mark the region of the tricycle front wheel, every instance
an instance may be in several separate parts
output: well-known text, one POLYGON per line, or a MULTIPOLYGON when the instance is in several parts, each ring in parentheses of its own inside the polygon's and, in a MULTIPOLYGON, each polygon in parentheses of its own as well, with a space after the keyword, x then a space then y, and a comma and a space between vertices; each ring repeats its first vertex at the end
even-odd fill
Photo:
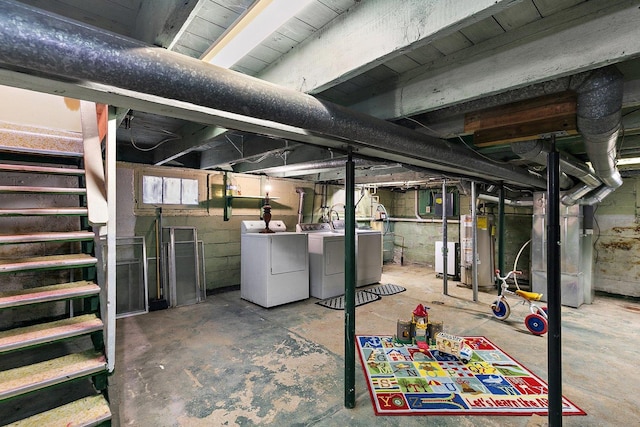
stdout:
POLYGON ((497 299, 491 306, 493 314, 496 318, 500 320, 504 320, 508 318, 510 314, 510 308, 508 304, 502 299, 497 299))

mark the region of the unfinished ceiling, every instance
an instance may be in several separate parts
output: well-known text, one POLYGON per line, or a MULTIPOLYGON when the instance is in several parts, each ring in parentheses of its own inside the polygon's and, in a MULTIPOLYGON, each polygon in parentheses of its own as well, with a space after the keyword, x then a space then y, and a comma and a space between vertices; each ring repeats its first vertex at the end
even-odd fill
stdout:
MULTIPOLYGON (((118 107, 120 122, 117 134, 119 160, 300 178, 321 182, 341 182, 346 148, 352 147, 357 160, 357 183, 418 183, 446 177, 505 182, 518 187, 540 187, 541 162, 514 154, 512 144, 556 135, 558 148, 578 164, 592 159, 587 154, 578 110, 582 85, 591 81, 592 71, 613 64, 622 75, 619 131, 612 135, 617 159, 640 156, 640 64, 639 1, 582 0, 457 0, 392 2, 380 0, 314 0, 229 69, 260 80, 221 71, 210 64, 166 57, 177 65, 162 72, 193 70, 193 78, 167 79, 165 89, 133 80, 116 60, 108 70, 78 71, 60 59, 69 69, 64 73, 0 60, 0 83, 104 102, 118 107), (198 92, 194 79, 210 74, 218 98, 196 93, 182 97, 184 91, 198 92), (279 86, 274 90, 265 81, 279 86), (226 91, 217 90, 224 82, 226 91)), ((109 32, 201 60, 209 50, 252 7, 252 0, 24 0, 20 2, 83 23, 88 35, 92 30, 121 47, 129 43, 121 37, 108 39, 109 32)), ((110 50, 95 50, 86 63, 108 64, 110 50)), ((572 174, 566 188, 585 185, 583 180, 572 174)), ((7 1, 0 13, 12 17, 14 5, 7 1)), ((634 172, 631 167, 621 168, 623 177, 634 172)), ((12 24, 5 34, 19 30, 12 24)), ((73 40, 66 33, 62 43, 73 40)))

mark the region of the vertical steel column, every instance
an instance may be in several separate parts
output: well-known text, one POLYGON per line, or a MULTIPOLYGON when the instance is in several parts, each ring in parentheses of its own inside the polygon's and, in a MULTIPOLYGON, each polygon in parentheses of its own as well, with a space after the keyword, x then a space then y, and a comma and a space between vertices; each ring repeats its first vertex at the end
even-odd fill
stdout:
POLYGON ((448 257, 448 251, 447 226, 448 228, 447 220, 447 216, 445 200, 446 192, 446 181, 447 180, 443 179, 442 186, 442 231, 443 235, 442 246, 443 272, 443 294, 448 296, 448 273, 447 269, 448 257))
MULTIPOLYGON (((498 268, 503 276, 506 272, 504 262, 504 254, 505 248, 504 244, 505 230, 505 193, 504 186, 501 182, 499 189, 498 222, 499 222, 498 226, 499 230, 498 237, 498 268)), ((498 286, 498 294, 500 295, 502 290, 500 286, 498 286)))
POLYGON ((352 158, 351 150, 349 150, 346 166, 345 189, 346 193, 345 200, 345 408, 355 408, 355 285, 356 281, 355 224, 355 165, 352 158))
POLYGON ((558 427, 562 425, 562 365, 561 342, 561 267, 560 260, 561 252, 560 241, 561 237, 560 230, 560 168, 559 163, 560 157, 555 145, 555 136, 552 136, 552 149, 548 156, 547 163, 548 187, 547 194, 548 204, 547 217, 548 221, 547 230, 547 285, 549 321, 548 330, 548 361, 549 407, 548 418, 550 427, 558 427))
POLYGON ((477 249, 478 251, 477 242, 477 211, 476 207, 477 203, 476 186, 475 181, 471 181, 471 204, 472 226, 472 279, 473 301, 478 301, 478 258, 477 249))

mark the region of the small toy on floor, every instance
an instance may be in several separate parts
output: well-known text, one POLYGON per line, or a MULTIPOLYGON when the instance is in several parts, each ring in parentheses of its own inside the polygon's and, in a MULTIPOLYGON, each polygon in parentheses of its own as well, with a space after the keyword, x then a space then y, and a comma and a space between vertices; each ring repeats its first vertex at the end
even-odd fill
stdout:
MULTIPOLYGON (((397 332, 394 336, 394 340, 399 343, 406 344, 417 344, 419 348, 427 350, 429 347, 430 332, 432 329, 432 325, 429 321, 428 308, 421 304, 420 303, 412 312, 411 320, 402 320, 398 319, 397 324, 397 332)), ((440 321, 440 330, 442 330, 442 323, 440 321)))

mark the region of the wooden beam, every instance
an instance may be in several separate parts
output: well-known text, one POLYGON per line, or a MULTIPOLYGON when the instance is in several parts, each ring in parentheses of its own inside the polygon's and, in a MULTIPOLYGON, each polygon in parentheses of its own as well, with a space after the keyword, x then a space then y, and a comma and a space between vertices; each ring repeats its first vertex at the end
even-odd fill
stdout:
POLYGON ((577 134, 576 111, 576 94, 568 91, 557 94, 547 95, 524 101, 504 105, 471 113, 465 115, 464 133, 473 133, 474 143, 477 147, 485 147, 538 138, 542 135, 560 132, 566 135, 577 134))
POLYGON ((576 115, 568 115, 566 116, 553 117, 540 120, 535 120, 524 123, 519 123, 511 125, 485 129, 474 132, 474 145, 477 147, 485 147, 510 143, 512 142, 536 139, 544 135, 561 132, 565 135, 573 135, 577 134, 576 115))
POLYGON ((507 126, 525 123, 533 121, 575 115, 576 111, 576 94, 572 92, 561 92, 563 93, 553 94, 482 110, 465 115, 464 132, 471 133, 480 130, 507 126))

